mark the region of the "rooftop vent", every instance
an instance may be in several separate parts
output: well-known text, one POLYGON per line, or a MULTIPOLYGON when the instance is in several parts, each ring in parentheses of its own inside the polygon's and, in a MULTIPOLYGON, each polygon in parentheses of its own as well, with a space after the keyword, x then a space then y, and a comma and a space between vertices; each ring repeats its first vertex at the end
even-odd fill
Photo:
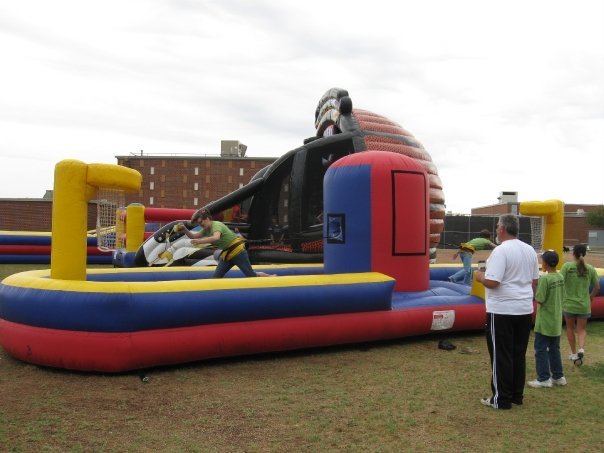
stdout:
POLYGON ((244 157, 247 149, 247 146, 243 144, 236 140, 221 140, 221 157, 244 157))
POLYGON ((512 191, 502 191, 499 196, 498 199, 500 204, 513 203, 517 203, 518 201, 518 192, 512 191))

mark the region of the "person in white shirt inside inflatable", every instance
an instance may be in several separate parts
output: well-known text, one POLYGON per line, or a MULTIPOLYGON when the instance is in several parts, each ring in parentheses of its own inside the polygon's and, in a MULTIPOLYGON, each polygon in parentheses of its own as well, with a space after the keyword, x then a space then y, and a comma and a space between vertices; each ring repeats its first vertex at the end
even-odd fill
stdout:
POLYGON ((497 226, 497 235, 500 245, 494 249, 487 261, 486 271, 476 271, 476 280, 486 287, 486 339, 491 361, 492 378, 491 383, 492 397, 480 399, 482 404, 497 409, 510 409, 513 404, 522 405, 526 370, 526 354, 532 322, 533 298, 539 277, 538 256, 532 247, 518 239, 519 227, 518 217, 512 214, 507 214, 500 217, 497 226))

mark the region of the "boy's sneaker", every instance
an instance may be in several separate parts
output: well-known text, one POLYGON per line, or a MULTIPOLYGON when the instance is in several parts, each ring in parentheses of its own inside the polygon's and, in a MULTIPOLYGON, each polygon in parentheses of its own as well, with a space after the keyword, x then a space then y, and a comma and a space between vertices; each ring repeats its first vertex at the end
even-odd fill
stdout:
POLYGON ((567 385, 567 382, 565 377, 564 376, 558 379, 552 379, 552 384, 555 386, 563 386, 567 385))
POLYGON ((574 353, 576 354, 571 353, 569 356, 569 360, 573 361, 573 362, 579 358, 578 354, 574 353))
POLYGON ((530 381, 526 384, 530 387, 535 388, 549 388, 553 386, 552 381, 549 377, 547 380, 543 381, 536 380, 530 381))
POLYGON ((584 358, 585 352, 583 348, 580 348, 577 353, 578 358, 582 360, 584 358))

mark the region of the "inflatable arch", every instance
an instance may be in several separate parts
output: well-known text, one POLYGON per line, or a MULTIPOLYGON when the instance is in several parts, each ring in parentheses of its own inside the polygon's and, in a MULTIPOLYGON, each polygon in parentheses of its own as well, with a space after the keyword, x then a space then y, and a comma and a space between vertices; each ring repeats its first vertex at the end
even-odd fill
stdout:
MULTIPOLYGON (((33 271, 10 276, 0 284, 0 342, 8 353, 30 363, 70 369, 114 372, 198 360, 206 358, 393 338, 430 332, 478 329, 482 327, 484 312, 482 300, 468 294, 467 287, 429 279, 428 179, 424 170, 407 157, 378 152, 346 157, 330 170, 326 183, 326 217, 340 221, 342 235, 334 234, 326 221, 325 231, 328 250, 326 266, 271 266, 270 271, 280 277, 242 279, 238 272, 233 272, 233 278, 215 280, 210 278, 212 270, 205 268, 162 268, 90 270, 80 279, 76 268, 57 277, 46 271, 33 271), (349 188, 356 188, 356 203, 341 197, 349 188), (393 194, 385 200, 369 195, 379 189, 393 194), (356 267, 352 273, 346 270, 353 262, 356 267), (414 202, 401 195, 411 193, 414 202)), ((56 223, 61 236, 74 225, 56 223)), ((113 187, 133 186, 112 178, 113 187)), ((58 186, 69 172, 57 171, 58 186)), ((131 173, 118 170, 118 174, 130 178, 131 173)), ((437 279, 441 268, 431 273, 437 279)), ((80 253, 75 247, 69 253, 80 253)))
MULTIPOLYGON (((546 201, 529 201, 520 203, 520 213, 524 215, 536 216, 540 216, 544 218, 544 224, 545 230, 543 236, 543 250, 551 249, 556 251, 561 258, 563 255, 563 244, 564 212, 564 203, 559 200, 548 200, 546 201)), ((562 259, 556 268, 559 269, 562 265, 562 259)))
POLYGON ((88 164, 75 160, 65 160, 58 163, 55 168, 55 182, 53 194, 52 228, 53 240, 53 246, 51 252, 51 278, 69 280, 86 280, 86 272, 87 205, 90 200, 94 199, 99 188, 110 188, 128 191, 139 191, 143 176, 135 170, 115 165, 105 164, 88 164))

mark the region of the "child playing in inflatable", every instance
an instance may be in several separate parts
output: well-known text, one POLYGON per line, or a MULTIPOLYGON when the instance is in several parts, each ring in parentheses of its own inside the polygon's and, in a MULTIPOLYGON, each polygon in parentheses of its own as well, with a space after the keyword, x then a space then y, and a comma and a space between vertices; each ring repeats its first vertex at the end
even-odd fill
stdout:
POLYGON ((480 236, 460 245, 458 251, 453 256, 454 260, 459 256, 463 264, 463 268, 449 277, 448 276, 449 281, 455 283, 463 279, 463 283, 467 285, 471 285, 472 279, 472 258, 475 251, 480 250, 493 249, 497 246, 490 240, 491 234, 489 230, 484 229, 480 231, 480 236))
POLYGON ((206 210, 202 210, 198 215, 192 219, 192 223, 199 223, 202 228, 201 232, 192 232, 186 228, 184 224, 180 223, 175 226, 175 231, 183 231, 186 236, 191 239, 191 245, 212 244, 222 250, 219 256, 218 264, 214 272, 213 278, 223 278, 226 273, 235 265, 248 277, 269 276, 269 274, 255 272, 251 265, 248 254, 245 248, 245 240, 229 229, 226 225, 221 222, 212 220, 210 213, 206 210))

